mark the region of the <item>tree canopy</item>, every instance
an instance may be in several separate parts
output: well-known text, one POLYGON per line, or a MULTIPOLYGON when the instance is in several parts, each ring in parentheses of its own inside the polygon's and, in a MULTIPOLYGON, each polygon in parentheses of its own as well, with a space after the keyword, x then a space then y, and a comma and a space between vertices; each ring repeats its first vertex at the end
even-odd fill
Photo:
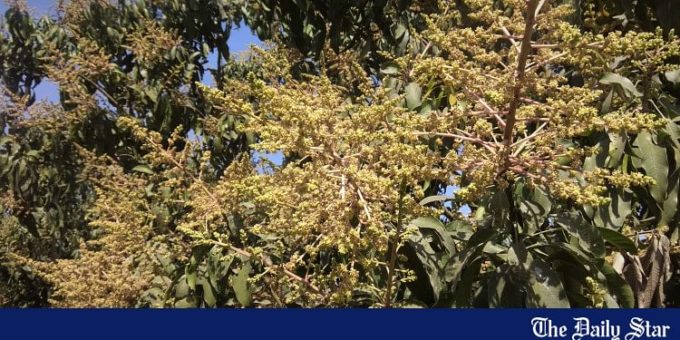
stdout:
POLYGON ((75 0, 59 2, 56 17, 33 18, 23 2, 13 0, 0 23, 0 210, 0 304, 12 306, 135 307, 657 307, 679 305, 678 279, 671 269, 678 267, 680 164, 680 42, 674 32, 680 28, 673 1, 561 0, 348 0, 344 1, 272 0, 75 0), (232 28, 244 24, 268 43, 240 56, 231 55, 227 43, 232 28), (59 103, 35 101, 36 86, 46 79, 59 86, 59 103), (280 152, 285 159, 281 165, 261 156, 280 152), (209 73, 215 84, 205 85, 209 73))

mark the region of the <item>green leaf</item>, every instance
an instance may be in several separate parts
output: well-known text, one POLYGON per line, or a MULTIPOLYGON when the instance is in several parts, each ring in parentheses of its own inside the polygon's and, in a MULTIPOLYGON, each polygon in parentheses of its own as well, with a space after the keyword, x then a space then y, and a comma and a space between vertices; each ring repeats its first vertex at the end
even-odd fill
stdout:
POLYGON ((380 73, 384 75, 394 75, 398 74, 399 70, 398 65, 394 62, 390 61, 382 64, 380 69, 380 73))
POLYGON ((209 307, 215 307, 217 301, 213 291, 213 289, 208 281, 204 278, 200 278, 198 281, 198 286, 199 284, 202 288, 203 294, 203 302, 204 300, 206 306, 209 307))
POLYGON ((487 278, 488 292, 487 290, 489 307, 510 307, 517 308, 524 307, 524 303, 521 291, 521 287, 517 286, 509 276, 507 272, 509 267, 508 265, 504 265, 487 278))
POLYGON ((440 220, 434 217, 428 216, 424 217, 419 217, 410 222, 412 224, 419 227, 420 228, 440 230, 443 230, 444 225, 443 224, 440 220))
POLYGON ((648 131, 644 130, 637 135, 637 137, 633 143, 635 156, 632 159, 633 164, 636 168, 644 170, 645 174, 653 178, 657 182, 649 187, 650 195, 660 204, 664 203, 666 196, 666 190, 668 186, 669 170, 669 161, 666 153, 666 149, 656 144, 653 139, 653 135, 648 131))
POLYGON ((562 242, 555 242, 553 243, 546 244, 546 246, 555 250, 562 251, 571 256, 575 260, 584 265, 590 265, 592 262, 592 258, 585 253, 580 248, 568 243, 562 242))
POLYGON ((155 174, 154 173, 154 172, 149 166, 145 164, 140 164, 142 165, 138 165, 132 168, 132 172, 133 171, 144 173, 151 175, 155 174))
POLYGON ((195 270, 194 271, 188 272, 185 274, 185 278, 187 283, 187 285, 192 291, 195 290, 196 282, 197 278, 197 274, 195 270))
POLYGON ((680 83, 680 69, 672 71, 669 71, 664 73, 665 78, 670 82, 674 83, 672 84, 676 84, 680 83))
POLYGON ((664 131, 668 133, 673 145, 670 148, 672 157, 671 159, 675 169, 669 169, 668 186, 666 193, 666 198, 661 206, 662 210, 660 220, 659 218, 658 227, 672 226, 678 223, 672 223, 678 212, 679 205, 680 185, 680 127, 674 123, 669 121, 664 131))
POLYGON ((526 299, 526 303, 527 307, 551 308, 566 308, 570 307, 564 287, 558 273, 553 270, 549 264, 539 259, 535 259, 527 250, 522 243, 515 243, 508 252, 508 264, 519 267, 521 272, 526 274, 519 277, 526 277, 524 284, 527 292, 526 299))
POLYGON ((455 293, 456 307, 470 307, 472 304, 472 293, 473 285, 479 278, 480 270, 483 258, 481 257, 475 257, 464 270, 460 280, 456 286, 455 293))
POLYGON ((422 90, 420 86, 414 82, 410 82, 405 88, 405 96, 407 107, 412 110, 416 108, 422 104, 421 100, 422 90))
POLYGON ((446 230, 455 238, 462 241, 466 241, 470 239, 474 232, 471 224, 465 222, 460 220, 454 220, 446 225, 446 230))
POLYGON ((189 294, 189 287, 186 281, 187 280, 180 280, 175 287, 175 297, 179 299, 187 297, 189 294))
POLYGON ((562 214, 556 217, 555 223, 561 227, 577 240, 579 247, 598 258, 604 258, 605 252, 604 241, 595 226, 588 224, 578 213, 573 212, 562 214))
POLYGON ((600 268, 600 270, 606 279, 609 290, 615 296, 620 307, 627 308, 635 308, 635 299, 634 292, 625 280, 616 272, 614 268, 605 262, 600 268))
POLYGON ((524 233, 529 234, 534 233, 545 221, 552 207, 552 203, 545 192, 540 188, 536 187, 534 190, 530 190, 525 184, 520 182, 516 184, 515 192, 516 204, 518 205, 525 224, 525 228, 524 233))
MULTIPOLYGON (((669 225, 675 217, 678 211, 679 206, 678 208, 680 189, 680 181, 679 174, 677 173, 670 178, 672 186, 668 191, 667 197, 662 206, 662 213, 658 223, 659 226, 663 227, 669 225)), ((678 152, 678 149, 673 151, 678 152)))
POLYGON ((248 285, 248 281, 249 275, 251 271, 251 266, 249 262, 245 262, 242 266, 237 276, 233 277, 233 288, 237 299, 240 304, 246 307, 251 305, 252 301, 252 295, 248 285))
POLYGON ((595 207, 588 207, 586 210, 596 226, 606 228, 618 230, 622 227, 626 220, 632 213, 632 204, 631 195, 619 189, 612 188, 609 191, 610 202, 606 204, 595 207))
POLYGON ((418 203, 421 205, 426 205, 430 203, 437 202, 443 202, 447 201, 452 200, 455 198, 453 195, 432 195, 434 196, 429 196, 423 199, 418 203))
POLYGON ((450 93, 452 94, 449 94, 447 100, 448 98, 448 103, 450 107, 452 107, 456 105, 458 100, 457 99, 456 95, 454 93, 450 93))
POLYGON ((602 113, 609 113, 611 110, 611 105, 614 91, 612 90, 611 89, 605 98, 605 99, 603 102, 601 110, 602 113))
POLYGON ((633 254, 637 254, 637 248, 634 242, 629 238, 616 231, 611 229, 598 227, 598 232, 602 235, 603 239, 613 245, 620 250, 626 252, 633 254))
POLYGON ((412 297, 429 304, 433 304, 437 302, 441 291, 444 284, 442 272, 443 271, 441 262, 446 260, 444 252, 438 252, 433 249, 430 243, 431 239, 418 232, 410 235, 407 244, 400 249, 400 253, 407 257, 406 267, 415 273, 416 279, 412 282, 407 283, 407 286, 411 292, 412 297))
POLYGON ((182 299, 175 302, 174 307, 177 308, 194 308, 198 307, 196 300, 192 297, 188 297, 183 299, 182 299))
POLYGON ((609 133, 609 134, 599 136, 596 146, 600 151, 595 155, 587 157, 584 162, 584 170, 592 170, 604 167, 612 169, 618 167, 621 162, 625 149, 628 138, 622 134, 609 133))
POLYGON ((502 226, 507 225, 510 221, 510 203, 508 199, 508 195, 502 190, 495 190, 485 203, 486 207, 486 212, 490 215, 492 219, 491 221, 492 225, 502 226))
POLYGON ((185 277, 189 288, 194 292, 196 284, 197 276, 197 270, 199 265, 203 260, 211 247, 210 245, 201 245, 194 248, 191 255, 189 263, 185 268, 185 277))
POLYGON ((442 222, 436 218, 427 216, 429 217, 420 217, 415 219, 410 223, 422 229, 428 229, 433 231, 439 238, 441 242, 442 246, 444 246, 450 254, 455 254, 455 249, 453 245, 453 240, 449 236, 449 235, 446 231, 442 222))
POLYGON ((527 290, 527 307, 550 308, 569 308, 570 304, 567 298, 566 292, 558 274, 545 262, 535 259, 532 263, 532 268, 530 272, 529 286, 527 290))
POLYGON ((407 31, 407 27, 400 23, 395 23, 391 28, 395 40, 399 40, 407 31))
POLYGON ((600 83, 612 85, 613 84, 620 86, 629 96, 641 97, 642 93, 637 90, 635 86, 631 81, 631 80, 618 74, 614 73, 608 73, 600 79, 600 83))
POLYGON ((485 229, 480 229, 472 236, 468 242, 468 248, 452 257, 448 260, 445 269, 445 278, 447 282, 453 283, 452 290, 454 292, 459 279, 463 270, 468 264, 471 261, 482 255, 485 244, 496 234, 491 228, 483 228, 485 229))
POLYGON ((621 133, 617 134, 612 133, 608 133, 607 136, 609 140, 607 157, 606 162, 606 166, 610 168, 614 168, 618 167, 621 162, 625 149, 628 138, 625 134, 621 133))

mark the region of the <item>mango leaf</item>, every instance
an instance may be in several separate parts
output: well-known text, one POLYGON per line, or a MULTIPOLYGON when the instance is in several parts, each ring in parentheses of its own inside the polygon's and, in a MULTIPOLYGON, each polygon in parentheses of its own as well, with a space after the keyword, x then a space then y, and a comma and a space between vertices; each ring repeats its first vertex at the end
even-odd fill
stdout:
POLYGON ((200 278, 199 280, 198 278, 197 284, 202 287, 203 295, 203 300, 205 304, 205 306, 210 307, 215 307, 217 301, 213 291, 213 289, 208 281, 204 278, 200 278))
POLYGON ((653 178, 657 182, 649 187, 650 195, 660 204, 664 203, 666 196, 666 188, 668 187, 669 167, 669 162, 665 148, 659 146, 654 143, 652 134, 649 131, 645 130, 638 134, 633 144, 635 156, 632 159, 632 163, 636 168, 644 170, 645 174, 653 178))
POLYGON ((635 299, 634 292, 628 284, 613 267, 605 262, 600 268, 600 270, 605 277, 607 282, 607 286, 616 299, 619 306, 625 308, 635 308, 635 299))
POLYGON ((138 165, 132 168, 132 172, 133 171, 144 173, 151 175, 155 174, 154 173, 154 172, 149 166, 145 164, 140 164, 142 165, 138 165))
POLYGON ((539 259, 535 259, 530 252, 529 253, 522 243, 515 243, 508 252, 508 264, 518 266, 521 272, 526 273, 520 277, 526 277, 525 286, 527 293, 525 301, 527 307, 552 308, 566 308, 570 307, 566 292, 558 273, 553 270, 549 264, 539 259))
POLYGON ((614 91, 612 90, 610 90, 604 100, 601 108, 601 112, 604 113, 609 113, 611 110, 611 105, 614 91))
POLYGON ((527 307, 548 308, 569 308, 570 304, 567 298, 566 292, 560 279, 558 274, 545 262, 538 260, 534 260, 529 282, 529 286, 527 290, 527 307))
POLYGON ((443 202, 447 201, 452 200, 456 197, 452 195, 433 195, 427 197, 423 199, 418 203, 421 205, 426 205, 430 203, 437 202, 443 202))
POLYGON ((504 265, 500 268, 496 270, 498 271, 489 276, 487 280, 488 292, 487 290, 488 298, 488 303, 489 307, 510 307, 517 308, 524 307, 523 297, 521 293, 521 287, 517 286, 513 281, 508 278, 507 268, 510 268, 506 265, 504 265))
POLYGON ((207 263, 206 270, 210 284, 218 291, 222 290, 223 283, 223 279, 227 277, 230 272, 230 268, 234 258, 230 256, 226 257, 221 257, 221 250, 218 246, 212 249, 207 259, 207 263))
POLYGON ((678 212, 680 189, 680 127, 674 123, 668 122, 666 129, 664 131, 668 133, 674 147, 670 147, 672 157, 669 163, 674 164, 674 169, 669 169, 668 186, 666 193, 666 198, 661 206, 662 210, 658 225, 663 227, 677 225, 673 222, 678 212))
POLYGON ((590 212, 589 216, 593 221, 596 226, 606 228, 617 230, 621 228, 627 219, 632 213, 632 202, 630 194, 616 189, 610 189, 609 194, 610 202, 604 205, 589 208, 585 210, 590 212))
POLYGON ((186 281, 187 280, 179 280, 179 281, 175 287, 175 298, 181 299, 187 297, 189 294, 189 287, 186 281))
POLYGON ((458 220, 454 220, 446 225, 446 229, 454 238, 462 241, 466 241, 470 239, 470 238, 474 233, 473 228, 472 230, 472 225, 463 221, 458 220))
POLYGON ((409 235, 408 243, 399 250, 407 258, 406 267, 414 271, 417 279, 406 284, 411 292, 412 297, 427 304, 434 304, 439 300, 439 296, 443 286, 443 269, 440 261, 445 261, 446 259, 441 252, 436 252, 432 247, 430 243, 430 239, 419 232, 409 235))
POLYGON ((193 297, 188 297, 183 299, 182 299, 175 302, 174 307, 177 308, 194 308, 198 307, 197 300, 193 297))
POLYGON ((611 229, 598 227, 598 232, 602 235, 603 239, 613 245, 620 250, 626 252, 633 254, 637 254, 637 248, 634 242, 629 238, 616 231, 611 229))
POLYGON ((510 203, 508 197, 504 191, 500 190, 495 190, 493 194, 486 200, 485 204, 486 208, 486 212, 488 212, 492 219, 491 221, 492 225, 496 225, 500 226, 505 225, 509 222, 510 210, 510 203))
POLYGON ((420 86, 415 82, 411 82, 404 88, 406 102, 408 109, 412 110, 416 108, 422 104, 421 100, 422 90, 420 86))
POLYGON ((605 252, 604 241, 596 228, 588 223, 576 212, 562 214, 557 216, 555 220, 556 224, 561 227, 577 240, 579 247, 589 253, 598 258, 604 258, 605 252))
POLYGON ((592 261, 591 257, 578 247, 568 243, 564 242, 556 242, 552 243, 546 244, 546 247, 550 248, 554 251, 563 251, 579 263, 583 265, 590 265, 592 261))
POLYGON ((464 270, 455 290, 455 301, 457 307, 470 307, 472 303, 472 290, 474 282, 478 280, 483 257, 475 257, 464 270))
POLYGON ((600 83, 605 84, 613 85, 617 85, 621 87, 625 91, 628 96, 641 97, 642 93, 637 90, 635 86, 631 81, 631 80, 618 74, 614 73, 607 73, 600 79, 600 83))
POLYGON ((590 276, 590 266, 586 266, 577 261, 573 261, 569 254, 562 252, 551 255, 550 259, 556 271, 561 274, 562 281, 569 301, 572 308, 583 308, 592 306, 592 301, 583 295, 586 290, 585 282, 587 277, 590 276))
POLYGON ((428 216, 424 216, 426 217, 419 217, 411 221, 411 225, 412 224, 420 228, 438 230, 442 230, 443 232, 444 225, 440 220, 434 217, 428 216))
POLYGON ((452 291, 455 292, 456 286, 463 270, 471 261, 482 255, 484 246, 496 233, 490 228, 483 228, 485 229, 480 229, 471 236, 468 242, 468 248, 452 257, 448 260, 445 269, 445 280, 452 283, 452 291))
POLYGON ((394 62, 390 61, 382 64, 380 69, 380 73, 384 75, 394 75, 398 73, 399 71, 398 65, 394 62))
MULTIPOLYGON (((672 186, 668 189, 667 197, 662 206, 662 211, 661 216, 658 223, 659 226, 668 226, 672 222, 676 215, 678 211, 678 207, 680 191, 680 179, 677 172, 668 179, 673 182, 671 182, 672 186)), ((677 152, 679 150, 673 150, 677 152)))
POLYGON ((194 248, 191 255, 189 263, 185 268, 185 276, 188 286, 192 291, 195 290, 196 283, 197 277, 197 270, 199 265, 203 260, 207 254, 211 247, 210 245, 201 245, 194 248))
POLYGON ((670 71, 664 73, 665 78, 670 82, 674 83, 672 84, 676 84, 680 83, 680 69, 676 70, 670 71))
POLYGON ((410 223, 422 229, 428 229, 433 231, 439 238, 442 246, 446 248, 450 255, 455 253, 455 249, 453 245, 453 241, 449 235, 446 231, 442 222, 436 218, 427 216, 428 217, 420 217, 415 219, 410 223))
POLYGON ((458 100, 457 99, 456 95, 454 93, 450 93, 452 94, 449 94, 447 100, 448 98, 448 103, 450 107, 452 107, 456 105, 458 100))
POLYGON ((545 221, 552 207, 552 203, 545 192, 540 188, 536 188, 532 191, 522 182, 516 184, 515 195, 515 200, 517 205, 518 205, 525 224, 524 233, 529 234, 534 233, 545 221))
POLYGON ((619 166, 623 157, 628 138, 623 134, 607 133, 609 134, 602 134, 598 139, 596 146, 600 151, 595 155, 587 157, 584 162, 583 166, 585 170, 592 170, 604 167, 612 169, 619 166))
POLYGON ((624 154, 626 145, 628 138, 625 134, 621 133, 616 134, 614 133, 608 133, 607 136, 609 140, 609 145, 606 162, 606 166, 610 168, 618 167, 621 162, 622 158, 624 154))
POLYGON ((237 299, 240 304, 247 307, 251 305, 252 301, 252 297, 250 289, 248 285, 248 278, 251 271, 251 266, 249 262, 245 262, 242 266, 238 274, 233 279, 233 288, 237 299))

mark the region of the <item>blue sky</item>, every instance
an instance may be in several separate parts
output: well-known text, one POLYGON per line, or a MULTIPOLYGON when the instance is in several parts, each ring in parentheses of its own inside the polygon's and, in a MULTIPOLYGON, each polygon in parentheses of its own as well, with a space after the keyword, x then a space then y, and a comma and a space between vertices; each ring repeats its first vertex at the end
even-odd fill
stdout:
MULTIPOLYGON (((239 28, 232 29, 228 42, 230 53, 234 56, 247 50, 252 43, 258 45, 262 43, 243 22, 239 28)), ((44 79, 36 89, 36 99, 55 103, 59 101, 58 87, 52 82, 44 79)), ((27 2, 34 15, 38 16, 49 15, 54 15, 56 3, 56 0, 52 1, 48 0, 28 0, 27 2)), ((283 156, 280 152, 268 154, 253 153, 254 159, 261 157, 267 158, 277 165, 282 164, 283 156)), ((208 57, 208 68, 215 68, 217 64, 216 52, 208 57)), ((212 77, 207 72, 203 82, 209 85, 213 83, 212 77)), ((449 195, 454 194, 457 188, 450 186, 446 190, 445 194, 449 195)), ((4 13, 7 8, 4 2, 0 0, 0 13, 4 13)), ((461 209, 463 213, 469 213, 469 208, 465 207, 461 209)))
MULTIPOLYGON (((239 27, 232 30, 228 42, 231 54, 236 55, 248 49, 251 44, 261 44, 261 42, 243 22, 239 27)), ((44 100, 55 103, 59 101, 58 87, 50 81, 46 79, 41 82, 36 89, 36 101, 44 100)), ((28 0, 27 3, 32 14, 36 16, 42 16, 47 15, 51 16, 55 15, 56 6, 57 0, 28 0)), ((216 68, 217 62, 216 52, 208 56, 208 68, 216 68)), ((210 86, 213 82, 211 75, 206 72, 204 82, 210 86)), ((4 19, 4 13, 7 8, 6 4, 0 0, 0 13, 3 13, 3 21, 4 19)))
MULTIPOLYGON (((230 53, 234 56, 247 50, 253 44, 258 45, 262 43, 251 31, 245 23, 241 23, 240 27, 232 29, 228 42, 230 53)), ((41 83, 35 88, 36 101, 43 101, 54 103, 59 102, 59 92, 56 84, 47 79, 43 79, 41 83)), ((34 16, 39 17, 46 15, 51 16, 55 15, 57 1, 53 0, 28 0, 27 3, 30 10, 34 16)), ((276 164, 281 164, 284 156, 280 153, 270 154, 261 154, 255 153, 255 158, 262 157, 266 157, 276 164)), ((217 64, 217 53, 209 54, 207 68, 216 68, 217 64)), ((210 73, 206 72, 204 76, 203 82, 210 86, 214 83, 210 73)), ((4 1, 0 1, 0 13, 3 13, 3 19, 7 7, 4 1)))

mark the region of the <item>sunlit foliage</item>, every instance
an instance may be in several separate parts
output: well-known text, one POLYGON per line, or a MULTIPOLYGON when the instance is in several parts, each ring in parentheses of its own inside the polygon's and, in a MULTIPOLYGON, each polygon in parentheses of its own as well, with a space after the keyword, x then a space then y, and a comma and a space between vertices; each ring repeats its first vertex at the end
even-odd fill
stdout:
POLYGON ((82 0, 60 5, 59 17, 33 20, 20 2, 9 7, 0 38, 3 92, 0 146, 0 279, 10 283, 0 289, 0 303, 8 305, 202 307, 366 306, 513 307, 649 307, 675 303, 671 256, 678 239, 678 196, 680 189, 680 132, 677 107, 680 43, 664 17, 644 22, 629 8, 617 18, 600 11, 619 4, 532 0, 394 1, 342 2, 344 11, 322 2, 220 1, 216 0, 107 2, 82 0), (235 60, 226 46, 230 28, 244 20, 269 43, 235 60), (35 85, 45 77, 59 86, 60 103, 33 102, 35 85), (218 67, 210 70, 206 59, 216 52, 218 67), (270 161, 266 154, 282 154, 283 163, 270 161), (215 81, 206 86, 207 71, 215 81))

